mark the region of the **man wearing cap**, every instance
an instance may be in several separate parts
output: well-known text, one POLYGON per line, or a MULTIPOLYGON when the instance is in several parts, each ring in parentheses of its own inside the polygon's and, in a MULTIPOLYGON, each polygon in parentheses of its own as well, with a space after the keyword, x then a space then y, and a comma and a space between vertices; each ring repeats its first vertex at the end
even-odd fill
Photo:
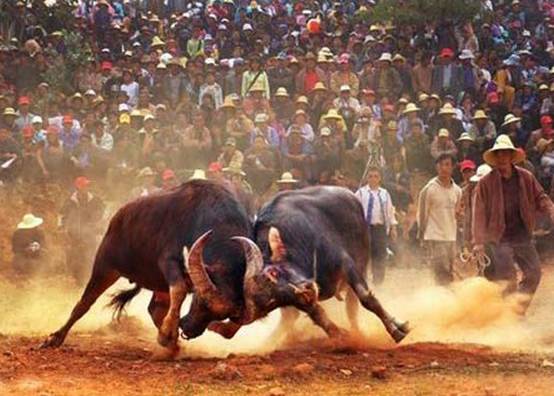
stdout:
POLYGON ((374 74, 371 86, 381 98, 386 97, 392 100, 396 100, 400 96, 403 87, 401 78, 397 70, 392 65, 392 58, 391 53, 383 52, 377 62, 377 68, 374 74))
POLYGON ((43 264, 44 255, 45 237, 44 232, 41 226, 43 222, 42 218, 35 216, 31 213, 26 213, 18 224, 16 229, 13 233, 11 242, 13 255, 12 264, 13 268, 17 275, 28 275, 38 269, 39 265, 43 264))
POLYGON ((448 285, 454 280, 453 271, 453 266, 456 255, 457 225, 457 218, 460 214, 462 190, 452 179, 455 163, 454 157, 448 153, 444 153, 435 160, 437 176, 430 180, 421 191, 419 195, 417 211, 418 237, 422 240, 428 251, 429 258, 436 282, 440 285, 448 285))
POLYGON ((340 95, 341 89, 344 85, 349 86, 353 97, 357 97, 359 92, 359 79, 357 75, 351 69, 351 59, 349 53, 344 53, 339 56, 338 63, 338 70, 331 74, 330 83, 330 89, 335 93, 340 95))
POLYGON ((473 121, 469 128, 468 132, 470 137, 475 140, 476 147, 480 153, 487 149, 491 147, 496 137, 496 127, 484 110, 479 109, 474 112, 473 121))
POLYGON ((456 97, 462 88, 463 84, 463 75, 461 67, 453 63, 454 51, 450 48, 443 48, 440 53, 440 64, 436 65, 433 70, 432 81, 432 91, 440 94, 441 95, 450 94, 456 97))
POLYGON ((551 115, 542 115, 540 118, 540 128, 532 132, 528 141, 526 148, 526 152, 528 157, 534 165, 538 165, 540 161, 540 156, 538 151, 537 144, 541 138, 547 140, 554 139, 554 134, 553 121, 551 115))
POLYGON ((101 223, 104 213, 105 205, 101 199, 89 191, 90 180, 84 176, 80 176, 75 179, 74 184, 75 190, 65 202, 60 212, 59 225, 65 229, 69 238, 67 246, 68 250, 66 254, 68 269, 78 282, 84 282, 89 274, 92 263, 93 256, 97 243, 96 238, 100 231, 101 223))
POLYGON ((436 160, 442 155, 447 154, 455 158, 457 154, 457 149, 455 144, 451 138, 449 131, 445 128, 441 128, 435 138, 431 144, 431 156, 436 160))
POLYGON ((29 108, 31 103, 29 98, 25 96, 21 96, 18 101, 18 116, 15 121, 15 127, 18 132, 21 132, 23 128, 31 124, 34 114, 30 113, 29 108))
POLYGON ((483 157, 486 163, 493 167, 492 171, 481 179, 477 185, 473 207, 473 235, 474 251, 480 255, 484 252, 486 243, 492 245, 494 267, 489 278, 496 281, 507 281, 506 294, 517 292, 522 294, 520 301, 520 313, 525 313, 540 282, 541 276, 540 261, 532 237, 535 228, 537 212, 542 212, 554 220, 554 205, 539 183, 531 173, 513 164, 521 162, 524 153, 516 149, 508 136, 500 135, 492 148, 485 152, 483 157), (522 273, 522 281, 518 284, 515 262, 522 273))

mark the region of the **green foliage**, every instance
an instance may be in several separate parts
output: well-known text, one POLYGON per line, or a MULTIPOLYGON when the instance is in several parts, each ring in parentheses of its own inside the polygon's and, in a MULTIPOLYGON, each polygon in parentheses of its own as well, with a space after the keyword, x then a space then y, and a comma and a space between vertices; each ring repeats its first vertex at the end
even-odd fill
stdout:
POLYGON ((377 21, 391 21, 396 25, 407 24, 414 25, 426 23, 437 23, 447 21, 458 23, 464 22, 472 20, 482 11, 481 0, 466 0, 462 1, 452 0, 380 0, 373 10, 372 20, 377 21))
POLYGON ((79 33, 62 30, 66 52, 64 57, 56 56, 53 65, 43 75, 43 79, 50 85, 67 93, 74 91, 72 84, 74 80, 75 73, 79 67, 88 64, 93 57, 93 53, 90 47, 79 33))

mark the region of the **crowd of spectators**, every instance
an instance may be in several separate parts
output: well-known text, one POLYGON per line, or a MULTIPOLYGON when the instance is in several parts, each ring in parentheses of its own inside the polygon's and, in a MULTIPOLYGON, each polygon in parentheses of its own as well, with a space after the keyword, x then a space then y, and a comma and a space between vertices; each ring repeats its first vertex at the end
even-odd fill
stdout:
POLYGON ((56 183, 68 188, 76 177, 83 176, 104 190, 105 196, 123 201, 169 187, 191 178, 232 179, 242 190, 253 194, 253 209, 281 187, 336 183, 357 190, 369 166, 379 167, 398 214, 409 213, 419 188, 432 176, 434 160, 449 152, 468 173, 463 180, 468 181, 499 134, 506 134, 527 157, 523 164, 549 189, 554 172, 554 3, 544 0, 484 1, 481 19, 465 23, 444 22, 414 26, 377 23, 370 18, 374 0, 342 1, 235 0, 191 1, 80 0, 74 11, 72 32, 78 32, 92 57, 75 71, 70 91, 50 85, 45 77, 72 56, 64 42, 67 32, 39 25, 31 1, 20 1, 7 10, 11 16, 0 47, 0 179, 5 186, 56 183))

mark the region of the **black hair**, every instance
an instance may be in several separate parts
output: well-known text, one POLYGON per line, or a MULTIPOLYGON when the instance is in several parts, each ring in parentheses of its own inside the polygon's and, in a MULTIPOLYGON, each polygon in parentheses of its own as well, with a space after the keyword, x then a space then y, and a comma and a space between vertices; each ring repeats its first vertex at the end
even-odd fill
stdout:
POLYGON ((381 169, 379 167, 372 165, 367 168, 367 175, 369 175, 369 173, 374 172, 378 173, 381 177, 381 169))
POLYGON ((452 154, 448 153, 442 153, 436 158, 435 163, 436 164, 438 164, 450 158, 452 165, 455 165, 456 161, 455 157, 452 154))

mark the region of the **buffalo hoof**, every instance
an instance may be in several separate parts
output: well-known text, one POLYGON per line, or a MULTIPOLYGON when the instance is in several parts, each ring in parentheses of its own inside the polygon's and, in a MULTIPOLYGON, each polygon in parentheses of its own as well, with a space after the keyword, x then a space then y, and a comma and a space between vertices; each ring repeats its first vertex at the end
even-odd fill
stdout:
POLYGON ((400 324, 395 324, 390 334, 396 343, 399 343, 409 334, 410 330, 408 321, 400 324))
POLYGON ((64 341, 65 337, 63 334, 57 332, 52 334, 40 345, 40 349, 51 348, 57 348, 61 346, 64 341))
POLYGON ((180 347, 176 344, 174 344, 167 348, 161 348, 155 351, 151 357, 150 359, 153 361, 171 361, 176 359, 179 353, 180 347))
POLYGON ((163 329, 159 331, 158 335, 157 340, 160 345, 164 347, 167 347, 173 344, 176 344, 177 340, 177 328, 173 331, 163 331, 163 329))
POLYGON ((350 333, 347 330, 338 327, 331 329, 328 333, 329 337, 335 340, 344 340, 348 338, 350 333))

